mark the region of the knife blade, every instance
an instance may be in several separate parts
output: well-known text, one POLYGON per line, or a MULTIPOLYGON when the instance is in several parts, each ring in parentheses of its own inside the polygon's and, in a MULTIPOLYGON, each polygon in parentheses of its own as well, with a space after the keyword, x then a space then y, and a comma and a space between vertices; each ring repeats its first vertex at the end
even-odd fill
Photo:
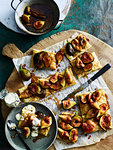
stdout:
POLYGON ((109 64, 107 64, 100 70, 92 77, 86 82, 84 83, 71 93, 67 95, 63 100, 62 98, 62 101, 68 99, 73 96, 77 93, 83 90, 87 87, 89 86, 89 84, 95 80, 104 73, 111 68, 111 65, 109 64))

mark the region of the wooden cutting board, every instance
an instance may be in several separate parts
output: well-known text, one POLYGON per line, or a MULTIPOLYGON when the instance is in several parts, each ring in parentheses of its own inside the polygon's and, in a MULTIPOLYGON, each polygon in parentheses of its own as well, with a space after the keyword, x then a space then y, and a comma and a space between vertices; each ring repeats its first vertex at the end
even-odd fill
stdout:
MULTIPOLYGON (((113 91, 113 76, 112 78, 113 72, 113 48, 108 45, 95 37, 87 33, 81 31, 73 30, 67 30, 69 31, 64 31, 60 33, 55 34, 41 41, 34 45, 28 50, 24 53, 23 53, 13 44, 11 44, 11 43, 4 46, 2 52, 3 55, 12 58, 18 58, 26 55, 30 55, 32 53, 32 49, 34 48, 39 49, 43 49, 48 47, 59 42, 68 38, 74 34, 76 32, 83 33, 90 41, 90 43, 92 46, 90 50, 91 51, 95 51, 102 65, 103 66, 108 63, 110 63, 112 67, 109 71, 104 74, 103 77, 108 86, 111 91, 113 91)), ((75 148, 69 149, 72 150, 97 150, 95 149, 102 150, 112 150, 113 148, 113 135, 112 135, 103 140, 102 139, 99 143, 89 146, 85 147, 75 148)), ((6 88, 10 91, 8 92, 16 92, 17 90, 23 86, 23 84, 20 77, 15 68, 14 69, 7 82, 5 88, 6 88)), ((4 120, 6 120, 7 115, 8 115, 11 110, 5 104, 3 100, 1 108, 4 120)), ((56 149, 52 146, 49 150, 51 150, 56 149)))

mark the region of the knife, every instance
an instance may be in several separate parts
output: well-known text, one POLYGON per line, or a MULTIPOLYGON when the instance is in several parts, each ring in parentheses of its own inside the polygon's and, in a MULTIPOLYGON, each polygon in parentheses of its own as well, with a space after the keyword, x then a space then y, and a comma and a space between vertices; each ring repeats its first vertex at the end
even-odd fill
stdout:
POLYGON ((84 83, 71 93, 67 95, 68 96, 63 99, 62 100, 62 101, 68 99, 73 96, 77 93, 83 90, 87 87, 88 87, 91 82, 92 82, 104 73, 111 68, 111 65, 109 64, 107 64, 100 70, 92 77, 86 82, 84 83))

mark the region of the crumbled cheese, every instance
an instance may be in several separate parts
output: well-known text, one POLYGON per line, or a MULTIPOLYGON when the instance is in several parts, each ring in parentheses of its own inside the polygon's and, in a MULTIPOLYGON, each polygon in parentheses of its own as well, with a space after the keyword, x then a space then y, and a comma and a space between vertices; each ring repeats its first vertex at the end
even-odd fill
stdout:
POLYGON ((40 126, 41 120, 37 119, 39 118, 34 118, 32 122, 32 125, 35 126, 40 126))
POLYGON ((38 135, 38 130, 33 130, 31 133, 32 138, 33 137, 37 137, 38 135))
POLYGON ((22 114, 25 118, 28 114, 35 114, 36 110, 36 108, 32 105, 29 105, 25 106, 22 110, 22 114))
POLYGON ((21 114, 17 113, 19 114, 16 114, 15 118, 16 116, 16 120, 20 121, 18 120, 24 120, 24 118, 21 114))

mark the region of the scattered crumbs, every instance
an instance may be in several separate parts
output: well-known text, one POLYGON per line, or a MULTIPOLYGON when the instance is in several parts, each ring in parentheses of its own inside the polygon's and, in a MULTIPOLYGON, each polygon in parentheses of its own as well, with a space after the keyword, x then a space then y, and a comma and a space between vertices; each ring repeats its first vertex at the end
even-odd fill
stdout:
POLYGON ((59 96, 61 94, 56 94, 59 96))
POLYGON ((24 64, 23 67, 26 67, 26 64, 24 64))
POLYGON ((59 69, 56 70, 59 72, 59 69))
POLYGON ((90 91, 89 88, 88 91, 90 91))
POLYGON ((109 95, 105 94, 106 100, 108 100, 108 96, 109 95))
POLYGON ((90 39, 86 38, 87 41, 90 41, 88 40, 90 39))
POLYGON ((40 75, 43 76, 43 74, 40 75))
POLYGON ((60 64, 58 64, 58 67, 60 67, 60 64))
POLYGON ((89 135, 88 138, 89 140, 91 137, 91 135, 89 135))
POLYGON ((83 77, 88 78, 88 76, 86 75, 83 77))
POLYGON ((97 90, 97 88, 93 89, 96 90, 97 90))
POLYGON ((74 94, 71 98, 75 99, 75 95, 74 94))
POLYGON ((55 52, 56 54, 56 51, 55 52))
POLYGON ((83 132, 79 135, 83 135, 84 133, 83 132))
POLYGON ((53 111, 53 112, 56 117, 56 112, 53 111))
POLYGON ((34 70, 31 71, 34 72, 34 70))
POLYGON ((84 135, 87 136, 87 134, 84 135))

